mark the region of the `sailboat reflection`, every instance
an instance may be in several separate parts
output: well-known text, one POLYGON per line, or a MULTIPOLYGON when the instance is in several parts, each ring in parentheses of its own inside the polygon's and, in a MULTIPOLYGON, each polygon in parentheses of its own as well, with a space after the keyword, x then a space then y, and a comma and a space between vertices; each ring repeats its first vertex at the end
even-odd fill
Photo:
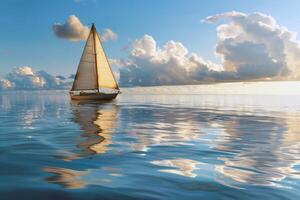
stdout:
MULTIPOLYGON (((103 105, 87 103, 84 104, 72 103, 72 109, 73 117, 70 119, 74 122, 78 124, 83 132, 80 136, 85 139, 77 143, 77 148, 79 149, 79 153, 70 152, 65 150, 60 152, 59 158, 66 161, 70 161, 86 157, 87 155, 98 154, 103 154, 107 152, 111 143, 112 145, 112 134, 116 125, 118 111, 118 107, 113 104, 101 104, 103 105)), ((88 175, 91 170, 90 169, 81 171, 58 167, 52 167, 48 166, 43 169, 43 171, 49 173, 53 174, 53 175, 45 179, 47 182, 54 183, 61 185, 66 188, 71 189, 75 189, 84 187, 87 183, 84 179, 84 176, 88 175)))
POLYGON ((77 147, 81 148, 85 153, 92 154, 99 154, 106 153, 110 144, 112 143, 112 133, 116 125, 118 109, 117 105, 111 104, 106 105, 88 104, 80 104, 80 105, 73 103, 72 108, 74 117, 72 119, 75 123, 79 124, 80 128, 83 132, 81 136, 85 138, 85 140, 78 143, 77 147))
POLYGON ((80 177, 86 174, 86 172, 82 172, 74 170, 64 168, 50 167, 46 167, 42 170, 45 172, 47 172, 53 174, 52 176, 46 178, 45 180, 50 183, 56 183, 63 186, 64 188, 73 189, 77 189, 85 187, 85 181, 80 179, 80 177))

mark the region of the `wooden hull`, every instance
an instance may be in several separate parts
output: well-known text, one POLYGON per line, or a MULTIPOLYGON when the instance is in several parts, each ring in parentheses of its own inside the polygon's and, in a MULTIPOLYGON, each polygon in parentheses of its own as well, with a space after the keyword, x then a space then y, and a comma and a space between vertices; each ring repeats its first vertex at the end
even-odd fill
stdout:
POLYGON ((70 94, 72 100, 88 101, 92 100, 93 101, 107 101, 115 99, 118 94, 119 93, 111 94, 97 93, 94 93, 90 94, 82 94, 78 95, 70 94))

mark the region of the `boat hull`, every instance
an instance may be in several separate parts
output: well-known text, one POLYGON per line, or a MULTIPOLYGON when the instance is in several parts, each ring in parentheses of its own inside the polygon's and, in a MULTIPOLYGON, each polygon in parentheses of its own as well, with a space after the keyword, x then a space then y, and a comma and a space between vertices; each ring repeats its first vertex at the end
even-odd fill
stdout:
POLYGON ((115 99, 117 97, 118 93, 112 94, 97 93, 93 93, 91 94, 79 94, 81 95, 70 94, 71 99, 73 100, 90 101, 88 100, 97 101, 107 101, 115 99))

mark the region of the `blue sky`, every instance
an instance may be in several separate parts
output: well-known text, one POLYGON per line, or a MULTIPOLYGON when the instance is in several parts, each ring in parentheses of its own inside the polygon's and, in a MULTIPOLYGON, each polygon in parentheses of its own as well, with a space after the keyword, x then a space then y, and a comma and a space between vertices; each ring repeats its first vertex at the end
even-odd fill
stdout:
POLYGON ((55 37, 51 27, 55 23, 64 23, 70 15, 76 15, 83 24, 96 23, 97 29, 110 28, 119 35, 117 40, 104 43, 104 47, 110 58, 121 58, 127 55, 126 49, 135 39, 147 34, 153 36, 159 45, 171 40, 180 41, 187 49, 200 55, 204 58, 219 63, 219 59, 215 57, 214 52, 217 38, 216 33, 216 24, 201 23, 201 19, 213 15, 234 10, 246 13, 252 13, 257 11, 265 13, 274 17, 280 25, 285 26, 290 30, 300 32, 300 1, 294 0, 279 1, 271 0, 158 0, 147 1, 143 0, 83 0, 79 1, 71 0, 1 0, 0 5, 1 16, 0 21, 1 30, 0 45, 0 75, 4 75, 13 68, 26 65, 32 67, 36 70, 44 69, 53 74, 68 75, 75 72, 84 43, 80 42, 73 42, 55 37))

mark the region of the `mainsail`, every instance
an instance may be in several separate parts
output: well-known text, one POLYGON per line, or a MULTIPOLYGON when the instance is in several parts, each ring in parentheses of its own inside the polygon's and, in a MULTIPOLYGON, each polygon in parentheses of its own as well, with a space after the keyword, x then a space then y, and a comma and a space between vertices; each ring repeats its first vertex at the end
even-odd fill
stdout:
POLYGON ((72 91, 77 90, 99 90, 99 88, 103 88, 118 89, 118 85, 111 69, 103 48, 98 34, 94 25, 93 24, 87 40, 77 71, 73 85, 72 91))

